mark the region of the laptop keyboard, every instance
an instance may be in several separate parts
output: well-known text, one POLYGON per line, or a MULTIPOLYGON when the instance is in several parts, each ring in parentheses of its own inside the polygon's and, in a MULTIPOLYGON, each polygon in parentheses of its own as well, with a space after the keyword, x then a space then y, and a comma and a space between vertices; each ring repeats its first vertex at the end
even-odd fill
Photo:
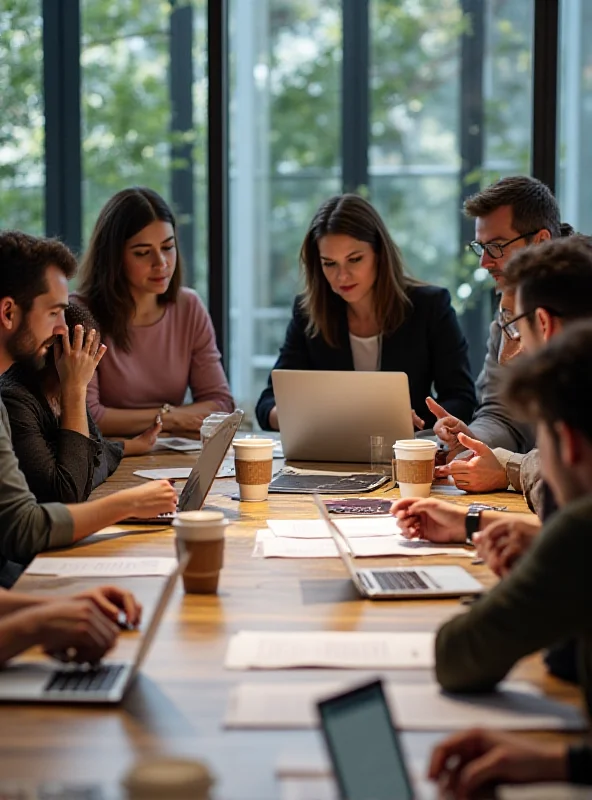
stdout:
POLYGON ((372 571, 372 575, 382 590, 408 590, 429 589, 433 588, 423 580, 417 572, 409 570, 404 572, 394 572, 372 571))
POLYGON ((81 669, 57 671, 53 674, 44 690, 46 692, 92 692, 101 691, 106 692, 111 689, 126 665, 106 665, 93 669, 81 669))

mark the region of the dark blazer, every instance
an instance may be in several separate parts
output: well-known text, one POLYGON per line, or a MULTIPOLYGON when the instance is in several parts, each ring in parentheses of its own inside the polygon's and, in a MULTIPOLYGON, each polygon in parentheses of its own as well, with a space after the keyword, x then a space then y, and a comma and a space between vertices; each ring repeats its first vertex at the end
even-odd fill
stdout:
MULTIPOLYGON (((413 305, 403 323, 393 334, 382 337, 381 371, 405 372, 409 379, 412 409, 426 422, 427 429, 436 421, 427 408, 425 398, 434 390, 437 399, 450 413, 469 423, 476 405, 476 396, 468 359, 468 347, 451 304, 449 291, 429 284, 409 288, 408 295, 413 305)), ((312 337, 306 333, 308 318, 301 308, 298 296, 293 305, 293 315, 287 329, 285 340, 274 368, 280 369, 325 370, 349 371, 354 369, 347 319, 347 308, 344 300, 339 327, 339 347, 333 348, 319 335, 312 337)), ((263 429, 269 430, 269 414, 275 403, 270 374, 267 388, 262 392, 256 407, 257 420, 263 429)))
POLYGON ((0 391, 9 416, 13 448, 30 489, 39 503, 57 502, 68 503, 78 503, 87 499, 91 491, 115 471, 123 455, 123 448, 120 443, 104 441, 90 413, 87 409, 90 438, 78 432, 61 428, 58 420, 49 405, 37 378, 18 365, 14 365, 0 377, 0 391))

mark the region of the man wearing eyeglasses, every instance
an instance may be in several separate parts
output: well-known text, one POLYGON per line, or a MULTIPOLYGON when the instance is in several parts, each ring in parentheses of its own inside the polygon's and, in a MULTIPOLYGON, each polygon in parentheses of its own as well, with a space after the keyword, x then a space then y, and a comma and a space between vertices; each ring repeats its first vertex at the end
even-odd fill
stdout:
MULTIPOLYGON (((476 239, 469 245, 494 280, 499 291, 505 288, 505 270, 511 257, 526 246, 572 234, 573 230, 569 225, 561 224, 557 202, 548 187, 536 179, 526 176, 512 176, 500 180, 467 200, 465 204, 465 213, 475 219, 476 239)), ((487 353, 482 371, 476 382, 480 404, 469 427, 450 415, 434 401, 429 402, 430 410, 439 418, 433 429, 449 447, 449 463, 465 449, 458 439, 459 432, 491 448, 501 448, 508 453, 528 453, 534 446, 533 430, 527 425, 516 421, 500 394, 500 368, 520 351, 520 342, 502 333, 502 326, 510 317, 502 311, 498 311, 490 329, 487 353)), ((485 491, 508 486, 505 476, 505 464, 492 460, 488 465, 493 472, 472 470, 462 488, 472 491, 485 491)), ((441 469, 441 475, 455 474, 459 468, 464 473, 461 463, 453 462, 441 469)))

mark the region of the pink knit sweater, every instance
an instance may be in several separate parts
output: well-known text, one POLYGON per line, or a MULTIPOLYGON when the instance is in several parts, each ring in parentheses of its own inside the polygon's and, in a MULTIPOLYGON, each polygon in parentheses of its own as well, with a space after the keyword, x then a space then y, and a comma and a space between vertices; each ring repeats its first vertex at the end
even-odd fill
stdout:
MULTIPOLYGON (((221 410, 233 411, 234 403, 221 363, 211 319, 205 307, 195 292, 187 288, 181 288, 175 303, 168 304, 161 320, 150 326, 130 327, 131 349, 128 354, 116 347, 108 336, 103 339, 108 348, 88 388, 87 401, 95 420, 100 421, 107 408, 131 409, 159 407, 165 403, 182 405, 188 386, 194 401, 218 401, 221 410)), ((74 296, 73 302, 81 302, 80 297, 74 296)))

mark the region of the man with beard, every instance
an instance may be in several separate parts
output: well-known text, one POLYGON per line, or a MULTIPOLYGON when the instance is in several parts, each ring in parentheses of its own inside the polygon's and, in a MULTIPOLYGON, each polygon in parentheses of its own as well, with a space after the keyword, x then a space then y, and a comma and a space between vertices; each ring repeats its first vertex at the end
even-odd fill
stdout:
MULTIPOLYGON (((107 497, 81 504, 38 503, 28 487, 12 447, 9 422, 5 408, 0 398, 0 565, 9 560, 25 566, 38 553, 49 548, 67 546, 102 528, 128 516, 151 517, 161 513, 175 511, 176 494, 168 481, 157 481, 115 493, 107 497)), ((65 342, 68 333, 64 318, 64 310, 68 304, 68 280, 75 272, 76 262, 69 250, 60 241, 35 237, 16 231, 0 232, 0 374, 6 371, 13 363, 27 361, 42 367, 50 345, 60 336, 65 342)), ((103 347, 98 341, 93 341, 85 357, 99 358, 103 347)), ((0 574, 0 583, 7 584, 10 580, 0 574)))

